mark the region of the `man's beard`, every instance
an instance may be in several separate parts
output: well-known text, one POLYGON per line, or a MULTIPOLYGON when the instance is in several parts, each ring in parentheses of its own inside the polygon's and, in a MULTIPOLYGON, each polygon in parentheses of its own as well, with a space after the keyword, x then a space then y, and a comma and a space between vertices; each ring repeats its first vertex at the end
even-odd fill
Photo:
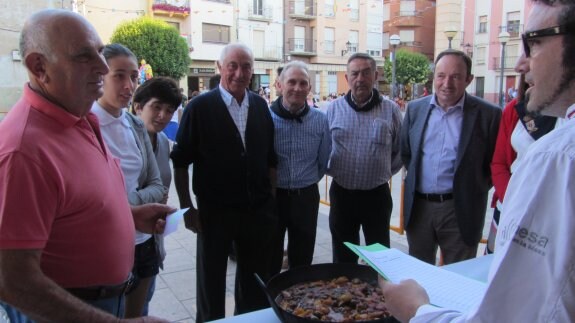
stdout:
POLYGON ((530 94, 528 93, 525 94, 524 99, 528 114, 535 117, 543 114, 542 112, 546 110, 553 105, 563 92, 568 90, 571 85, 575 80, 575 73, 573 72, 574 68, 565 68, 563 71, 560 82, 553 94, 547 97, 546 101, 544 101, 537 106, 533 107, 528 106, 530 94))

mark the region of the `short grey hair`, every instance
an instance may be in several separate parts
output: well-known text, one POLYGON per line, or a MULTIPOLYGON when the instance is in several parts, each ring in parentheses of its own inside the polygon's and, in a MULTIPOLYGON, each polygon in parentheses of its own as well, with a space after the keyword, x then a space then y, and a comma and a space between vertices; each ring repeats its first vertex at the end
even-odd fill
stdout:
MULTIPOLYGON (((46 57, 49 61, 54 61, 55 57, 49 40, 50 25, 56 19, 76 14, 66 10, 54 9, 48 9, 37 12, 30 17, 25 24, 21 32, 19 42, 19 48, 21 57, 24 58, 31 52, 36 52, 41 54, 46 57)), ((25 64, 25 59, 23 59, 21 63, 25 64)))
POLYGON ((349 64, 354 60, 357 59, 361 59, 368 60, 371 68, 374 72, 377 71, 377 68, 375 59, 373 57, 366 53, 355 53, 351 55, 347 61, 347 65, 349 68, 349 64))
POLYGON ((293 60, 295 61, 291 61, 284 66, 282 71, 280 75, 279 76, 279 80, 283 82, 285 75, 287 71, 293 68, 296 68, 301 70, 305 72, 308 76, 308 80, 310 79, 309 74, 309 70, 308 65, 301 61, 293 60))
POLYGON ((220 54, 219 63, 222 64, 227 56, 232 52, 235 50, 241 50, 248 54, 250 56, 251 60, 252 68, 254 64, 254 56, 252 50, 246 45, 242 43, 232 43, 227 45, 222 49, 222 50, 220 54))

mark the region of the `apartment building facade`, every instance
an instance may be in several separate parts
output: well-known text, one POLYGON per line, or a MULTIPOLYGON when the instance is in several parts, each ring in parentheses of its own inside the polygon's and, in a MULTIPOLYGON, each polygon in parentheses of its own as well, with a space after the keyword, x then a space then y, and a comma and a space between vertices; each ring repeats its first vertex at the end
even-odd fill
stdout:
POLYGON ((426 55, 431 60, 433 60, 435 46, 436 0, 384 0, 383 7, 383 26, 384 24, 383 42, 384 56, 389 57, 392 49, 389 43, 390 36, 395 34, 400 36, 401 41, 397 48, 419 53, 426 55))
POLYGON ((496 104, 499 104, 499 99, 502 95, 507 100, 506 94, 509 88, 518 88, 519 76, 513 69, 517 60, 522 53, 521 38, 525 20, 531 7, 530 0, 437 0, 436 47, 436 54, 448 47, 448 39, 445 31, 454 31, 455 35, 452 40, 452 47, 466 52, 472 59, 474 80, 468 88, 469 93, 476 95, 496 104), (502 32, 509 32, 509 37, 505 45, 505 54, 502 59, 502 45, 499 37, 502 32), (503 86, 501 92, 501 75, 503 73, 503 86))

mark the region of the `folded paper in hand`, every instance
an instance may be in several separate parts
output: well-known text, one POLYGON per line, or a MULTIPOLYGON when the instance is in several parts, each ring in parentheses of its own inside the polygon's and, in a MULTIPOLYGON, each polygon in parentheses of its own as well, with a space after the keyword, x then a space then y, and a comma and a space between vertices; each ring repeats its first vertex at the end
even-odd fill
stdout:
POLYGON ((186 209, 181 209, 174 212, 170 214, 166 217, 166 225, 164 231, 164 236, 166 236, 178 230, 178 224, 183 218, 183 214, 190 208, 184 208, 186 209))

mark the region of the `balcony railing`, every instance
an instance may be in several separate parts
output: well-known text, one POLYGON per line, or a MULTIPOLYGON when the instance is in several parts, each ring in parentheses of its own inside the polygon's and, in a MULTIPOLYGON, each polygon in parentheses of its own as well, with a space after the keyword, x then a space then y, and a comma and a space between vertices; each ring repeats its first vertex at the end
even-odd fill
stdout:
POLYGON ((288 41, 288 50, 291 55, 312 56, 316 55, 316 46, 315 40, 306 38, 290 38, 288 41))
POLYGON ((260 7, 258 8, 252 6, 252 7, 249 8, 248 13, 248 18, 252 20, 265 21, 272 21, 273 19, 273 8, 269 7, 265 8, 260 7))
POLYGON ((190 0, 184 1, 182 5, 175 5, 183 2, 179 2, 167 0, 154 0, 154 2, 152 5, 152 10, 154 14, 159 15, 166 15, 171 17, 175 16, 186 17, 190 14, 190 0))
POLYGON ((406 42, 401 42, 399 46, 402 47, 421 47, 423 46, 422 42, 416 41, 410 41, 406 42))
MULTIPOLYGON (((513 69, 518 59, 518 56, 506 56, 504 59, 505 69, 513 69)), ((500 70, 501 68, 501 57, 493 57, 492 60, 492 68, 495 70, 500 70)))
POLYGON ((308 20, 312 20, 316 18, 317 14, 316 9, 316 4, 314 0, 295 0, 289 2, 289 17, 294 18, 308 20))
POLYGON ((271 47, 257 47, 257 46, 252 48, 254 54, 254 58, 257 60, 272 61, 281 61, 282 59, 283 51, 281 46, 275 47, 269 46, 271 47))
POLYGON ((516 38, 520 37, 523 32, 523 24, 513 23, 511 23, 506 26, 499 26, 499 31, 500 33, 504 31, 505 31, 509 33, 511 38, 516 38))

